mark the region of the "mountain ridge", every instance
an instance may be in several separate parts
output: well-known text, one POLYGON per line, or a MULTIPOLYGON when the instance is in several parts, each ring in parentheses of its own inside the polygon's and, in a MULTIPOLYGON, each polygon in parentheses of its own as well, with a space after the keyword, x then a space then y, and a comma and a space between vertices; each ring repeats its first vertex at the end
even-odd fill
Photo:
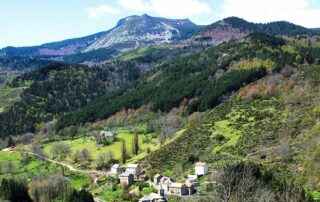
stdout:
POLYGON ((135 49, 153 45, 169 44, 190 39, 194 41, 209 42, 216 45, 225 41, 241 38, 253 32, 264 32, 275 35, 283 35, 293 37, 304 35, 312 36, 319 35, 319 28, 310 29, 285 21, 279 21, 267 23, 253 23, 237 17, 231 17, 225 18, 207 26, 197 25, 188 19, 170 19, 159 17, 154 17, 144 14, 140 16, 134 15, 121 19, 117 22, 116 26, 106 31, 99 32, 91 35, 55 42, 45 43, 41 45, 22 47, 16 47, 10 46, 0 49, 0 56, 36 56, 55 57, 73 55, 86 53, 97 50, 102 48, 111 50, 105 52, 113 52, 118 53, 116 55, 135 49))
POLYGON ((207 41, 217 45, 217 44, 234 39, 238 39, 248 35, 249 33, 256 32, 261 32, 273 35, 288 36, 288 37, 307 36, 316 36, 320 34, 314 29, 309 29, 299 25, 297 25, 287 21, 277 21, 266 23, 257 23, 249 22, 241 18, 232 16, 232 17, 225 18, 212 24, 205 27, 198 32, 193 38, 197 41, 207 41))
POLYGON ((102 48, 111 48, 123 50, 124 49, 133 49, 146 46, 147 45, 156 45, 165 43, 169 43, 181 40, 191 36, 194 32, 198 30, 199 26, 186 19, 179 20, 154 17, 145 14, 141 16, 129 16, 118 21, 115 27, 114 27, 109 30, 86 36, 77 38, 42 44, 43 45, 24 47, 13 47, 11 46, 0 49, 0 56, 59 56, 83 53, 102 48), (138 41, 142 44, 133 44, 138 41))

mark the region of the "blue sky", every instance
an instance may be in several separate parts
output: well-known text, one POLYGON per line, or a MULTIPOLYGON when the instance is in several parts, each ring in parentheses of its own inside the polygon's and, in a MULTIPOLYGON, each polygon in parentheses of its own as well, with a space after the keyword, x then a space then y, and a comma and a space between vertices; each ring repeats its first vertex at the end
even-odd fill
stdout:
POLYGON ((34 45, 92 34, 98 32, 107 30, 113 27, 119 19, 131 15, 140 15, 146 13, 153 16, 158 16, 170 18, 188 18, 198 24, 210 24, 222 18, 230 16, 237 16, 253 22, 266 22, 278 20, 285 20, 308 27, 320 27, 320 0, 209 0, 64 0, 1 0, 0 5, 0 47, 10 46, 23 46, 34 45))

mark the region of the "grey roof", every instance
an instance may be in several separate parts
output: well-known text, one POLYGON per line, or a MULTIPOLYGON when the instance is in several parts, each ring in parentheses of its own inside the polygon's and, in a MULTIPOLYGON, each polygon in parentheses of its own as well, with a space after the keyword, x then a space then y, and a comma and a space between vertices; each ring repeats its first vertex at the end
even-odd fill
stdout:
POLYGON ((128 177, 133 174, 130 173, 123 173, 119 176, 122 177, 128 177))
POLYGON ((140 199, 139 201, 146 200, 150 200, 151 201, 155 199, 163 199, 163 197, 158 194, 154 193, 152 193, 148 195, 141 198, 140 199))
POLYGON ((122 167, 118 164, 115 164, 111 167, 114 168, 120 168, 122 167))
POLYGON ((139 167, 139 164, 129 164, 125 167, 128 168, 135 168, 139 167))

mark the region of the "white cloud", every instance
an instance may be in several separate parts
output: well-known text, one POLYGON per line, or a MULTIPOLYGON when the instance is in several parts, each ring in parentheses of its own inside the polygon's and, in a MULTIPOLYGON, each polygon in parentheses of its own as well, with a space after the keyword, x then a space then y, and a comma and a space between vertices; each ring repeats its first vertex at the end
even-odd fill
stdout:
POLYGON ((97 19, 106 14, 116 14, 120 12, 118 9, 111 7, 107 5, 100 5, 102 6, 94 7, 86 8, 85 10, 89 16, 90 17, 96 19, 97 19))
POLYGON ((138 0, 118 0, 118 3, 124 8, 128 10, 130 10, 142 12, 152 12, 160 16, 167 17, 186 17, 203 14, 208 13, 212 10, 211 9, 210 6, 206 3, 202 2, 199 0, 150 0, 146 1, 138 0))
POLYGON ((248 0, 224 0, 221 17, 237 16, 253 22, 268 22, 273 21, 284 20, 292 22, 303 26, 310 27, 320 27, 319 18, 320 20, 320 9, 312 8, 311 5, 312 0, 248 0))

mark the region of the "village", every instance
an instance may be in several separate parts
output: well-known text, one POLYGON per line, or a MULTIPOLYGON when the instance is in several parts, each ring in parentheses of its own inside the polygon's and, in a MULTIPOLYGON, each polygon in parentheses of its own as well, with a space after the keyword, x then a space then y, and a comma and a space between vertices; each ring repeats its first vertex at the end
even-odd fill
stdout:
MULTIPOLYGON (((151 193, 139 199, 139 202, 161 202, 166 201, 170 196, 174 196, 183 197, 190 196, 196 193, 198 188, 200 185, 198 179, 200 177, 208 174, 208 164, 204 162, 198 162, 194 164, 194 174, 186 177, 184 182, 175 182, 172 178, 164 176, 161 174, 157 174, 153 176, 153 179, 148 179, 144 171, 139 164, 132 164, 130 163, 126 165, 125 170, 118 164, 114 164, 111 168, 109 173, 112 177, 117 178, 120 182, 120 186, 129 188, 136 183, 141 182, 145 182, 149 184, 149 186, 154 188, 158 193, 151 193)), ((99 183, 97 175, 93 183, 99 183)))
MULTIPOLYGON (((104 168, 99 170, 82 170, 73 166, 73 165, 54 160, 37 154, 32 152, 26 152, 30 155, 34 155, 38 158, 67 168, 74 172, 81 173, 89 175, 92 180, 93 185, 100 186, 104 184, 104 179, 107 177, 114 178, 123 190, 124 189, 131 190, 140 183, 148 184, 148 188, 152 188, 152 192, 147 194, 138 194, 139 198, 139 202, 154 202, 167 201, 171 197, 190 197, 198 193, 200 188, 200 178, 210 173, 207 162, 197 162, 191 167, 194 173, 186 175, 184 178, 176 181, 173 178, 160 173, 155 174, 151 176, 140 164, 135 163, 135 161, 121 165, 117 162, 107 169, 104 168)), ((106 131, 102 130, 95 138, 99 138, 99 140, 107 140, 111 142, 115 141, 119 133, 112 131, 106 131)), ((10 147, 2 150, 8 152, 17 152, 17 147, 10 147)), ((208 182, 204 181, 202 185, 206 185, 208 182)), ((96 201, 104 201, 97 198, 95 198, 96 201)))
POLYGON ((125 169, 125 172, 119 164, 114 164, 111 168, 110 174, 114 177, 119 178, 121 186, 125 186, 129 187, 138 182, 148 182, 150 187, 154 187, 158 192, 156 193, 152 193, 141 198, 140 198, 139 202, 160 202, 167 201, 168 196, 181 196, 179 197, 194 195, 197 191, 197 187, 199 186, 198 177, 203 176, 208 174, 208 164, 204 162, 197 162, 194 166, 195 175, 188 175, 184 182, 175 182, 172 178, 164 176, 160 174, 154 175, 153 179, 148 179, 144 171, 139 164, 128 164, 125 169))
MULTIPOLYGON (((196 162, 194 165, 194 174, 186 176, 185 181, 183 182, 176 182, 170 177, 165 176, 159 173, 154 175, 153 179, 149 179, 147 175, 145 170, 138 164, 129 163, 124 168, 119 164, 114 164, 108 173, 111 176, 118 179, 120 183, 121 187, 129 188, 136 183, 141 182, 146 182, 158 192, 156 193, 151 193, 140 198, 138 202, 161 202, 166 201, 171 196, 185 197, 190 196, 198 192, 198 188, 200 185, 199 181, 199 177, 207 175, 209 171, 208 164, 204 162, 196 162)), ((114 138, 118 135, 116 133, 109 131, 100 131, 100 137, 105 138, 114 138)), ((96 174, 93 182, 97 184, 99 183, 99 179, 96 174)))

